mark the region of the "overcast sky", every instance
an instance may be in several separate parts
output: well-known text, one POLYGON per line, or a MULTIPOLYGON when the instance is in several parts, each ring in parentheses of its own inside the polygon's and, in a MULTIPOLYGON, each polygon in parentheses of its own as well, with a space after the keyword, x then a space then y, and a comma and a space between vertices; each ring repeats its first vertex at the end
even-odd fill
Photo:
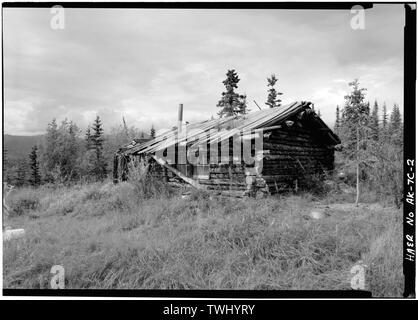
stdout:
POLYGON ((264 108, 267 94, 266 77, 275 72, 279 80, 278 87, 284 103, 302 100, 313 102, 329 126, 334 124, 336 104, 342 105, 349 89, 347 83, 357 77, 368 90, 367 98, 372 102, 376 99, 381 105, 385 100, 389 110, 397 102, 403 110, 403 43, 404 9, 402 4, 394 5, 378 5, 366 11, 366 29, 352 30, 349 22, 353 15, 347 10, 219 10, 65 9, 65 29, 53 30, 50 26, 51 14, 49 9, 34 9, 4 8, 4 131, 9 134, 26 135, 44 133, 48 122, 55 117, 59 122, 66 117, 84 128, 98 115, 102 118, 105 129, 121 124, 123 115, 129 126, 135 126, 148 132, 152 124, 158 129, 176 125, 178 103, 184 103, 184 119, 191 122, 207 119, 218 112, 216 105, 224 88, 222 82, 228 69, 236 69, 241 80, 237 92, 246 94, 250 109, 257 110, 253 100, 264 108))

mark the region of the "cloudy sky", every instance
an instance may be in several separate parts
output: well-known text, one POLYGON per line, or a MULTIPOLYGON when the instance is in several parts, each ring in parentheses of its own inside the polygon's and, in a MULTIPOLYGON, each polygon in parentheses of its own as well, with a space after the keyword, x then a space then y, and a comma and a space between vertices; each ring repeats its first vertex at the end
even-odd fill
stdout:
POLYGON ((5 8, 3 12, 4 52, 4 131, 9 134, 28 135, 43 133, 47 124, 54 116, 57 120, 72 119, 83 129, 98 115, 103 119, 105 130, 121 123, 123 115, 129 126, 135 126, 148 132, 152 124, 157 128, 170 127, 176 124, 178 103, 184 103, 184 119, 191 122, 207 119, 218 112, 216 105, 223 90, 222 82, 228 69, 236 69, 240 78, 238 92, 246 94, 250 109, 257 110, 253 100, 263 107, 266 99, 266 77, 275 72, 279 80, 278 85, 284 103, 300 100, 312 101, 328 125, 333 125, 336 105, 342 105, 349 89, 347 83, 357 77, 368 90, 367 98, 371 101, 386 102, 390 110, 394 102, 403 107, 403 43, 404 9, 402 4, 394 5, 376 5, 365 13, 365 30, 354 30, 349 26, 353 14, 348 10, 219 10, 65 9, 65 29, 51 29, 50 22, 53 15, 47 8, 5 8))

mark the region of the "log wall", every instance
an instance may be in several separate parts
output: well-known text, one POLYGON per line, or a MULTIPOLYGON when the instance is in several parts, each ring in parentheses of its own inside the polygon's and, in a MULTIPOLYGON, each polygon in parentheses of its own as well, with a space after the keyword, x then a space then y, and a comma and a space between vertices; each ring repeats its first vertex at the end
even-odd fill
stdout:
MULTIPOLYGON (((308 128, 302 128, 298 122, 288 128, 285 124, 282 128, 273 130, 264 133, 263 144, 263 150, 259 150, 257 154, 262 160, 261 170, 254 170, 254 168, 243 163, 238 164, 234 163, 232 155, 232 140, 230 146, 229 164, 208 164, 209 179, 196 179, 200 184, 209 190, 217 190, 221 192, 230 192, 237 195, 253 195, 293 190, 305 186, 311 175, 320 174, 328 170, 332 170, 334 166, 334 149, 332 145, 323 144, 318 136, 308 128)), ((183 182, 176 175, 159 164, 155 160, 149 159, 149 173, 155 178, 169 182, 178 184, 183 182)), ((188 177, 193 178, 194 169, 192 165, 184 165, 172 164, 172 166, 188 177)), ((126 159, 122 156, 118 157, 124 161, 115 161, 115 168, 126 167, 126 159)), ((220 160, 220 149, 218 154, 220 160)), ((125 172, 123 178, 127 177, 125 172)))
POLYGON ((263 163, 263 167, 261 175, 266 183, 269 193, 273 193, 278 192, 282 189, 288 189, 304 187, 312 175, 321 174, 329 170, 333 170, 334 164, 334 151, 333 146, 323 144, 320 138, 314 134, 311 130, 294 125, 294 126, 274 130, 264 135, 263 144, 264 154, 263 163))

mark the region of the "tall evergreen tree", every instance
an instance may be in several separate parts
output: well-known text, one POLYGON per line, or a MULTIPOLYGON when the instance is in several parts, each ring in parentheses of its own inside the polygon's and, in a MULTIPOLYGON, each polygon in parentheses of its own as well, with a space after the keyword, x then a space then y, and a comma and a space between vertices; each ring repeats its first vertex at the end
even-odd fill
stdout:
POLYGON ((400 112, 398 104, 394 104, 390 117, 390 121, 388 130, 388 134, 391 140, 392 141, 396 144, 403 145, 403 134, 402 121, 400 112))
POLYGON ((367 101, 366 106, 365 114, 368 116, 370 116, 370 103, 371 102, 367 101))
POLYGON ((347 144, 345 148, 344 148, 346 155, 350 155, 355 156, 355 152, 358 139, 357 138, 357 128, 360 126, 366 126, 368 117, 368 112, 367 103, 363 100, 365 100, 365 88, 360 88, 358 80, 357 79, 352 82, 348 83, 352 88, 352 92, 348 95, 345 96, 345 106, 343 112, 343 123, 346 139, 347 144))
POLYGON ((90 150, 93 146, 92 136, 91 131, 90 125, 89 125, 86 130, 85 137, 85 145, 87 150, 90 150))
POLYGON ((42 156, 42 162, 45 181, 52 182, 53 178, 52 179, 51 173, 60 163, 60 157, 61 157, 59 149, 59 135, 58 126, 55 117, 47 127, 47 132, 44 138, 44 146, 42 156))
POLYGON ((384 133, 387 130, 388 118, 386 103, 384 101, 383 108, 382 125, 384 133))
POLYGON ((375 100, 373 107, 373 108, 370 121, 370 125, 372 137, 372 139, 376 141, 377 140, 379 139, 379 114, 378 116, 379 109, 377 101, 375 100))
POLYGON ((41 182, 41 178, 39 170, 38 154, 38 150, 37 145, 33 146, 32 150, 29 156, 30 162, 30 170, 31 170, 30 174, 29 183, 33 186, 39 186, 41 182))
POLYGON ((239 87, 237 85, 240 80, 235 70, 228 70, 227 75, 226 73, 227 78, 223 82, 224 86, 225 84, 226 91, 222 93, 221 99, 216 106, 222 109, 218 113, 219 117, 228 116, 234 116, 240 114, 245 114, 250 110, 247 110, 246 100, 246 96, 238 94, 234 90, 239 87))
POLYGON ((16 179, 16 183, 15 181, 16 186, 22 186, 26 185, 26 181, 27 165, 26 161, 24 159, 20 159, 17 164, 16 179))
POLYGON ((66 174, 67 178, 72 180, 77 178, 78 174, 77 169, 77 162, 80 150, 80 147, 77 138, 80 131, 78 127, 72 120, 67 123, 67 128, 65 133, 66 139, 65 143, 64 154, 66 158, 64 169, 64 174, 66 174))
POLYGON ((103 180, 107 173, 107 164, 104 158, 103 153, 103 141, 104 143, 103 133, 104 131, 102 127, 102 123, 99 116, 97 116, 93 124, 92 130, 93 130, 92 138, 93 148, 95 152, 95 157, 94 174, 98 180, 103 180))
POLYGON ((340 112, 339 105, 337 105, 336 110, 336 119, 334 127, 334 130, 337 134, 341 125, 340 112))
POLYGON ((267 86, 269 87, 268 91, 268 95, 266 105, 267 105, 271 108, 278 107, 281 105, 281 101, 282 100, 278 99, 278 96, 283 94, 275 89, 275 84, 276 84, 278 80, 275 75, 276 74, 272 74, 270 78, 267 78, 267 82, 268 82, 267 86))
POLYGON ((394 104, 390 117, 390 121, 389 130, 391 134, 397 131, 401 128, 401 122, 402 124, 401 116, 399 108, 397 104, 394 104))
POLYGON ((364 151, 367 145, 365 141, 369 135, 368 128, 369 109, 365 100, 365 88, 360 88, 360 85, 357 79, 349 83, 352 88, 352 92, 348 95, 345 96, 345 107, 343 113, 344 117, 343 128, 344 143, 343 148, 344 153, 348 160, 354 164, 356 168, 356 206, 358 205, 360 194, 360 174, 364 173, 363 169, 360 166, 366 162, 364 151))

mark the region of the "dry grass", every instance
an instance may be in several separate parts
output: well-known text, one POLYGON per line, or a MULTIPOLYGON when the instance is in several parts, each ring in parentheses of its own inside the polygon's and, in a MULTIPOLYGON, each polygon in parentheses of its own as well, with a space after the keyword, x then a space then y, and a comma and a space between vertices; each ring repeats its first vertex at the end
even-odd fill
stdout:
POLYGON ((191 289, 350 289, 351 267, 361 259, 368 266, 366 284, 375 296, 401 296, 403 281, 401 260, 401 211, 393 208, 367 204, 357 208, 349 204, 333 204, 328 200, 319 200, 310 195, 291 195, 261 199, 233 199, 212 197, 202 192, 192 194, 189 199, 156 191, 148 197, 139 196, 136 184, 124 183, 116 185, 109 184, 93 184, 55 189, 23 189, 12 192, 10 202, 15 213, 7 222, 13 227, 24 227, 27 233, 26 238, 4 243, 4 288, 49 288, 51 266, 57 264, 65 266, 66 288, 191 289), (305 219, 311 208, 320 206, 331 215, 321 220, 305 219))

